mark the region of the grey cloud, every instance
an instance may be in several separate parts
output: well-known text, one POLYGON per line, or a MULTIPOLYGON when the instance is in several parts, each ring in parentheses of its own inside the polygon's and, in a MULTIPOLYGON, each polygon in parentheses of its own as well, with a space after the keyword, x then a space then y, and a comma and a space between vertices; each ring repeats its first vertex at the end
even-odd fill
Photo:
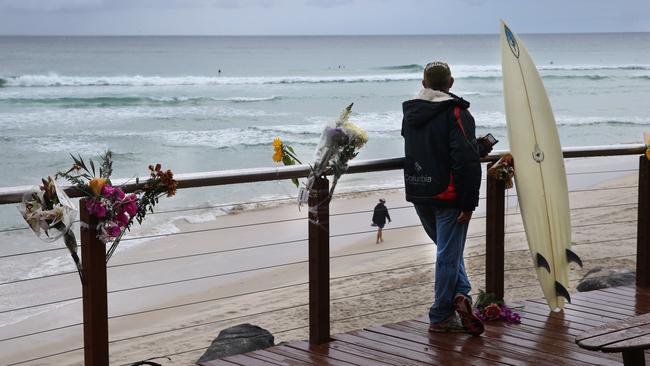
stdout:
POLYGON ((0 9, 31 12, 48 12, 74 10, 85 10, 96 9, 100 7, 104 4, 104 0, 0 0, 0 9))

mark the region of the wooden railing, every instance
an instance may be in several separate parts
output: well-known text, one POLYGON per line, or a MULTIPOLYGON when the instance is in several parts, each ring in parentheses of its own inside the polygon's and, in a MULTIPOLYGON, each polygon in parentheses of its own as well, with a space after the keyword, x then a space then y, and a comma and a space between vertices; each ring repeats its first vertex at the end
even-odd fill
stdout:
MULTIPOLYGON (((97 219, 87 213, 82 200, 80 207, 82 258, 85 282, 83 286, 84 351, 85 364, 94 366, 109 365, 107 294, 105 247, 97 237, 97 219)), ((326 178, 318 178, 309 197, 308 223, 309 231, 309 341, 314 344, 320 344, 330 340, 329 209, 329 184, 326 178)), ((637 285, 650 288, 650 204, 650 161, 644 156, 646 145, 623 145, 617 146, 569 148, 564 150, 565 158, 625 155, 639 155, 638 217, 637 228, 637 285)), ((488 176, 486 188, 486 291, 503 298, 504 292, 504 230, 505 192, 503 182, 488 176)), ((178 187, 182 189, 306 177, 310 171, 307 165, 298 166, 198 173, 177 175, 178 187)), ((348 174, 403 169, 403 158, 354 161, 348 169, 348 174)), ((18 203, 28 187, 0 188, 0 204, 18 203)), ((482 160, 489 164, 494 163, 505 152, 496 152, 482 160)), ((124 181, 114 180, 115 185, 123 184, 126 192, 134 191, 135 186, 124 181)), ((72 197, 80 197, 81 193, 70 187, 65 187, 66 192, 72 197)))

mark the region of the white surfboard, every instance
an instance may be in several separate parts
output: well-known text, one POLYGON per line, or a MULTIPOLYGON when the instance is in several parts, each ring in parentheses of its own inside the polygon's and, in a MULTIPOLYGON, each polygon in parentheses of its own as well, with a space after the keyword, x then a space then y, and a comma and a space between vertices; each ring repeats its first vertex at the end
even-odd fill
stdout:
POLYGON ((549 307, 554 310, 563 308, 565 299, 570 302, 568 276, 568 263, 573 260, 581 265, 580 260, 570 249, 571 243, 571 228, 567 182, 561 146, 552 109, 542 81, 532 60, 520 39, 501 21, 500 32, 504 94, 509 144, 514 159, 516 188, 524 227, 538 278, 549 307))

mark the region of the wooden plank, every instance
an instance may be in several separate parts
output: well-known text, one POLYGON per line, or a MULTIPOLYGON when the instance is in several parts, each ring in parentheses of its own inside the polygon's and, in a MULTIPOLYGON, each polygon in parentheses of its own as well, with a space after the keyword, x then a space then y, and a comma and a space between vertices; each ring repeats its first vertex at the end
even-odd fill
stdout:
MULTIPOLYGON (((583 361, 584 355, 573 350, 565 349, 562 353, 561 357, 557 356, 558 348, 556 345, 550 346, 540 342, 526 338, 515 337, 508 332, 503 332, 504 328, 492 327, 487 327, 481 337, 483 340, 484 346, 490 344, 500 349, 517 350, 523 354, 527 354, 529 358, 535 358, 542 362, 562 362, 566 359, 570 359, 572 365, 578 365, 587 366, 591 363, 583 361)), ((411 328, 420 332, 427 332, 427 325, 417 322, 407 321, 398 323, 399 324, 411 328)))
POLYGON ((473 337, 467 334, 427 334, 426 337, 420 334, 414 334, 411 329, 395 324, 390 324, 382 327, 374 327, 369 330, 403 339, 408 339, 421 344, 442 349, 444 353, 455 357, 451 364, 461 364, 458 360, 467 359, 472 361, 482 359, 489 361, 502 363, 510 365, 529 365, 528 359, 521 350, 515 352, 486 344, 484 338, 480 337, 473 337), (460 357, 455 355, 460 354, 460 357))
POLYGON ((286 346, 307 352, 319 354, 329 358, 335 359, 361 366, 369 366, 378 365, 389 366, 391 364, 372 360, 353 354, 343 352, 334 348, 330 347, 329 343, 320 345, 315 345, 303 341, 293 342, 286 346))
MULTIPOLYGON (((397 347, 409 354, 409 358, 425 362, 430 362, 434 364, 448 364, 458 359, 459 356, 453 352, 441 352, 439 347, 429 345, 427 339, 423 338, 418 341, 395 337, 389 334, 379 333, 369 330, 365 330, 354 334, 361 338, 384 344, 384 345, 397 347), (417 351, 417 354, 412 353, 417 351)), ((399 352, 395 348, 391 348, 391 352, 399 352)))
POLYGON ((500 325, 489 325, 492 326, 500 326, 508 328, 505 332, 518 336, 522 333, 530 333, 544 338, 538 342, 545 342, 549 344, 554 344, 546 341, 546 339, 553 341, 563 342, 557 346, 563 348, 568 347, 575 352, 579 352, 595 358, 597 360, 589 361, 595 364, 602 364, 611 365, 613 361, 620 362, 620 356, 610 354, 594 353, 593 351, 581 348, 575 343, 575 336, 565 332, 561 332, 554 328, 550 330, 533 327, 524 324, 508 325, 502 324, 500 325))
MULTIPOLYGON (((401 348, 423 353, 434 356, 437 360, 432 363, 443 365, 464 363, 466 360, 471 359, 474 365, 501 365, 503 362, 496 362, 491 360, 479 358, 470 358, 457 350, 450 350, 436 343, 431 343, 428 338, 419 337, 419 339, 409 338, 411 339, 397 337, 393 334, 378 333, 370 330, 360 333, 361 337, 379 341, 385 344, 391 344, 401 348)), ((389 331, 396 332, 387 328, 383 332, 389 331)))
POLYGON ((337 350, 359 356, 374 362, 389 364, 394 366, 413 365, 425 365, 421 363, 411 362, 407 362, 402 358, 396 357, 391 354, 371 349, 360 347, 340 341, 330 341, 328 346, 337 350))
POLYGON ((571 306, 576 307, 587 309, 590 311, 595 311, 597 314, 601 312, 616 314, 620 316, 627 317, 635 316, 637 315, 633 307, 621 305, 610 303, 609 304, 605 301, 599 301, 592 299, 577 299, 573 300, 571 306))
MULTIPOLYGON (((621 310, 620 309, 620 313, 616 308, 612 307, 606 310, 599 309, 592 304, 588 303, 583 303, 579 304, 575 302, 570 304, 566 303, 564 309, 577 311, 575 312, 585 313, 599 317, 605 318, 609 318, 610 320, 605 319, 605 321, 615 321, 625 319, 631 316, 633 316, 633 312, 621 310)), ((544 305, 546 304, 542 301, 544 300, 530 300, 533 302, 544 305)))
MULTIPOLYGON (((588 330, 593 326, 587 325, 572 322, 562 318, 552 317, 548 317, 547 314, 543 315, 537 314, 530 311, 525 311, 521 313, 521 319, 522 323, 526 324, 530 321, 538 323, 547 324, 566 329, 567 332, 571 334, 576 334, 582 331, 588 330)), ((531 325, 535 325, 535 323, 531 323, 531 325)))
POLYGON ((603 290, 599 290, 597 291, 593 291, 586 293, 585 298, 589 299, 593 297, 600 298, 610 299, 614 302, 618 304, 624 304, 633 306, 637 303, 636 299, 632 298, 629 294, 625 294, 606 292, 603 290))
POLYGON ((265 361, 252 357, 247 354, 238 354, 240 355, 235 355, 222 358, 223 361, 231 362, 239 365, 252 366, 275 366, 279 365, 278 363, 265 361))
POLYGON ((523 325, 542 330, 545 330, 547 327, 552 326, 555 332, 562 334, 566 334, 574 337, 578 334, 589 328, 590 327, 585 327, 585 329, 581 330, 573 328, 563 325, 558 325, 548 322, 536 320, 530 318, 526 318, 522 317, 519 325, 523 325))
POLYGON ((542 305, 529 302, 525 302, 525 311, 533 313, 544 316, 550 318, 560 319, 568 321, 571 327, 575 323, 585 325, 589 327, 597 326, 601 325, 606 322, 602 320, 597 320, 586 318, 581 314, 577 314, 571 313, 567 311, 559 312, 551 312, 546 305, 542 305))
MULTIPOLYGON (((613 306, 620 309, 629 309, 633 311, 635 310, 635 302, 618 298, 614 296, 607 296, 607 294, 597 293, 591 293, 587 296, 584 296, 580 298, 575 300, 581 302, 592 302, 598 304, 613 306)), ((650 310, 650 303, 648 307, 650 310)), ((572 302, 574 299, 572 297, 572 302)))
POLYGON ((650 335, 646 335, 634 338, 625 340, 619 342, 606 345, 601 348, 603 352, 620 352, 632 350, 645 350, 650 348, 650 335))
POLYGON ((650 293, 643 291, 635 292, 633 289, 617 287, 602 289, 603 293, 612 294, 618 295, 620 297, 627 298, 633 301, 637 302, 646 303, 650 302, 650 293))
MULTIPOLYGON (((500 328, 500 332, 515 336, 526 340, 530 340, 574 352, 580 353, 588 357, 582 357, 582 361, 598 364, 611 364, 612 359, 620 360, 620 357, 617 358, 610 355, 597 355, 596 357, 592 351, 582 349, 575 344, 575 336, 566 333, 566 328, 544 324, 540 327, 536 327, 523 324, 506 324, 500 321, 493 322, 486 322, 486 328, 500 328)), ((417 321, 422 322, 418 319, 417 321)))
POLYGON ((275 365, 288 366, 292 364, 282 361, 277 360, 275 357, 269 357, 263 354, 259 353, 252 351, 254 352, 250 352, 246 353, 246 356, 260 360, 266 362, 266 364, 271 365, 275 365))
POLYGON ((291 366, 295 366, 304 365, 304 362, 291 358, 281 355, 266 351, 267 350, 259 350, 248 353, 253 357, 263 356, 281 363, 281 364, 291 366))
POLYGON ((202 366, 240 366, 238 364, 222 360, 210 360, 212 361, 202 362, 197 365, 202 366))
MULTIPOLYGON (((650 335, 650 325, 637 327, 614 331, 597 336, 584 339, 576 340, 579 346, 587 349, 598 350, 603 349, 613 344, 620 343, 636 339, 640 339, 646 336, 650 335)), ((643 344, 639 341, 634 342, 640 347, 643 344)), ((646 348, 650 348, 650 344, 646 344, 646 348)))
POLYGON ((650 314, 646 314, 635 317, 626 319, 627 320, 605 324, 601 326, 593 328, 581 334, 580 336, 576 337, 576 341, 581 341, 590 338, 607 334, 621 330, 629 329, 633 327, 650 325, 650 314))
POLYGON ((341 341, 370 349, 383 351, 408 360, 426 364, 442 364, 444 359, 438 355, 437 349, 431 349, 420 344, 386 336, 372 332, 362 331, 356 331, 349 334, 343 334, 335 335, 334 338, 341 341))
POLYGON ((333 359, 328 358, 318 354, 307 352, 301 351, 294 348, 288 347, 285 345, 277 346, 265 349, 269 352, 275 353, 299 360, 305 363, 320 365, 345 366, 349 366, 354 364, 333 359))

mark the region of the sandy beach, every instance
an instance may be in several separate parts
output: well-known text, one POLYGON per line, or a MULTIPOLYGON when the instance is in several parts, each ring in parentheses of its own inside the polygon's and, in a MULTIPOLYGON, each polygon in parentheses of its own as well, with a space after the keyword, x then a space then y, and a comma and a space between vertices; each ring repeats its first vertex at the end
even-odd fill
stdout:
MULTIPOLYGON (((226 214, 207 211, 200 213, 201 217, 215 216, 215 220, 175 219, 178 234, 133 245, 127 244, 117 252, 108 265, 111 364, 119 365, 170 354, 172 361, 159 360, 164 364, 187 365, 195 362, 219 331, 229 326, 246 322, 258 325, 274 333, 276 342, 307 338, 307 235, 306 206, 299 210, 293 201, 262 207, 244 207, 226 214)), ((352 194, 338 194, 331 204, 331 331, 336 333, 382 323, 419 317, 425 314, 433 299, 435 247, 424 232, 411 205, 404 201, 403 189, 395 189, 352 194), (384 230, 384 243, 375 245, 375 229, 369 226, 373 206, 381 196, 385 198, 393 221, 384 230)), ((567 160, 572 213, 573 249, 584 261, 584 269, 570 264, 571 291, 588 270, 598 267, 626 267, 634 269, 636 246, 637 157, 604 158, 567 160)), ((72 300, 37 314, 38 309, 30 309, 32 315, 0 329, 0 339, 9 338, 46 329, 64 327, 59 330, 0 342, 0 364, 7 364, 82 347, 82 326, 67 326, 82 322, 80 300, 72 300)), ((513 190, 509 190, 506 223, 506 301, 543 297, 533 269, 513 190)), ((0 295, 20 297, 27 293, 39 293, 42 298, 52 301, 80 296, 80 287, 75 274, 0 287, 0 295)), ((471 222, 465 255, 466 266, 475 292, 485 287, 485 223, 483 201, 471 222)), ((36 365, 82 365, 83 351, 76 351, 25 364, 36 365)))

